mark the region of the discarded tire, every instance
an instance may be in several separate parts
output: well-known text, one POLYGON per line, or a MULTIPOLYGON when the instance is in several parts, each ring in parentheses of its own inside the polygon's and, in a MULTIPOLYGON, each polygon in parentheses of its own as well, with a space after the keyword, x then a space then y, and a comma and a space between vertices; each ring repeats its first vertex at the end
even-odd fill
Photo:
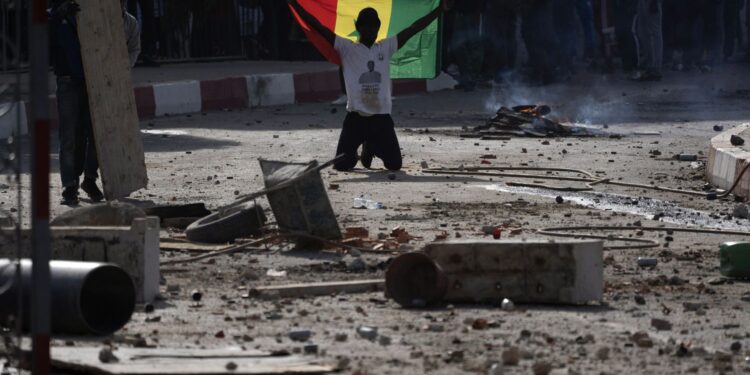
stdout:
POLYGON ((190 225, 185 231, 186 236, 190 241, 208 243, 226 243, 239 238, 260 234, 261 228, 266 221, 266 217, 261 206, 256 204, 253 201, 245 204, 234 207, 228 210, 210 215, 198 220, 190 225))

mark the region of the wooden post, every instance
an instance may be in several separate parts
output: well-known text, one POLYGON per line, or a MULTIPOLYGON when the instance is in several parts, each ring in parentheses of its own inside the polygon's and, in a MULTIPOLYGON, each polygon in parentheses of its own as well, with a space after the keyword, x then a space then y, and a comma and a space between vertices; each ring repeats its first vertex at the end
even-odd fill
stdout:
POLYGON ((147 185, 147 176, 143 146, 139 125, 123 23, 122 9, 119 0, 78 0, 82 10, 78 16, 78 30, 92 122, 104 193, 108 200, 125 197, 147 185))

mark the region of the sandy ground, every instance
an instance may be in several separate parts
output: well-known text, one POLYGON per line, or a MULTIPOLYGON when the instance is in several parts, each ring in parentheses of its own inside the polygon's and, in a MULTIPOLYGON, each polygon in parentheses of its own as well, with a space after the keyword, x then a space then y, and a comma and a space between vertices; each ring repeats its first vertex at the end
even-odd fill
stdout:
MULTIPOLYGON (((353 258, 334 251, 316 252, 276 248, 169 267, 164 272, 163 298, 152 313, 139 312, 112 340, 126 347, 135 335, 158 347, 219 348, 229 346, 299 352, 304 344, 289 340, 289 330, 310 329, 320 357, 340 364, 344 373, 364 374, 453 373, 483 373, 518 350, 519 364, 505 366, 505 373, 545 373, 546 366, 558 373, 705 373, 750 371, 750 296, 747 282, 719 280, 718 246, 724 241, 749 239, 741 236, 647 233, 641 237, 659 240, 661 247, 645 250, 615 250, 605 252, 605 297, 601 303, 583 307, 528 305, 509 312, 494 306, 448 306, 427 310, 405 310, 379 293, 296 299, 259 300, 246 297, 248 289, 263 284, 382 278, 386 262, 396 254, 421 247, 445 231, 450 238, 487 239, 482 226, 503 226, 518 233, 509 238, 537 238, 535 231, 544 227, 575 225, 628 225, 720 228, 750 232, 750 220, 730 217, 736 203, 650 190, 598 185, 594 192, 574 193, 507 187, 503 183, 520 179, 431 175, 420 172, 423 160, 432 168, 480 165, 482 159, 495 166, 577 168, 618 180, 701 191, 704 187, 705 160, 715 124, 728 128, 750 120, 747 90, 748 66, 730 66, 712 75, 667 75, 665 81, 653 84, 632 83, 615 76, 583 75, 580 80, 550 87, 448 92, 396 99, 394 113, 406 165, 391 181, 385 171, 356 170, 348 173, 324 170, 324 183, 340 185, 328 192, 341 227, 365 226, 374 237, 399 225, 418 238, 395 252, 364 253, 367 269, 356 273, 347 268, 353 258), (553 107, 553 115, 594 126, 608 136, 488 141, 458 138, 459 129, 483 124, 497 104, 547 103, 553 107), (365 194, 386 205, 380 210, 351 209, 353 198, 365 194), (357 336, 356 328, 363 325, 376 327, 386 339, 364 340, 357 336), (637 267, 637 257, 657 257, 660 263, 651 270, 637 267), (204 295, 201 307, 191 307, 190 290, 199 288, 204 295), (679 162, 670 158, 679 153, 698 154, 699 162, 679 162), (651 324, 654 318, 669 321, 672 329, 659 331, 651 324), (285 277, 265 276, 269 268, 288 272, 285 277), (471 328, 477 318, 489 321, 487 329, 471 328), (635 332, 644 332, 648 339, 634 340, 635 332)), ((231 202, 236 194, 250 193, 263 187, 257 157, 289 161, 330 160, 345 110, 326 103, 163 118, 142 122, 150 180, 149 188, 133 195, 130 201, 139 205, 204 202, 212 209, 231 202)), ((6 209, 14 203, 11 188, 0 195, 6 209)), ((59 175, 53 175, 53 204, 59 195, 59 175)), ((185 257, 188 253, 164 253, 162 259, 185 257)), ((55 215, 67 209, 52 204, 55 215)), ((575 183, 543 183, 580 187, 575 183)), ((617 234, 637 236, 634 231, 617 234)))

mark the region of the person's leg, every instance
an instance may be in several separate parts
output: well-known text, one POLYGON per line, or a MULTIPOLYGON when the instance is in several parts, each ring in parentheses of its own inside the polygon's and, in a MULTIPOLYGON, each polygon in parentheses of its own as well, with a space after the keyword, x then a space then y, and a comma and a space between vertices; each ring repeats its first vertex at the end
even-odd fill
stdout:
POLYGON ((77 131, 79 119, 79 99, 75 87, 75 83, 68 78, 57 78, 57 102, 59 125, 58 123, 59 139, 59 158, 61 182, 63 189, 63 204, 73 204, 77 203, 77 196, 79 181, 77 170, 76 156, 77 144, 76 146, 77 131))
POLYGON ((358 114, 353 112, 349 112, 344 121, 337 147, 336 156, 343 154, 346 155, 334 164, 334 169, 341 171, 347 171, 353 169, 356 165, 358 160, 357 155, 357 150, 363 142, 364 138, 363 129, 367 124, 363 124, 363 117, 358 114))
POLYGON ((591 0, 576 0, 576 9, 583 32, 584 36, 584 56, 587 58, 593 58, 595 47, 594 34, 593 9, 591 0))
POLYGON ((81 131, 83 135, 83 142, 80 150, 83 155, 82 170, 84 177, 81 188, 89 197, 93 202, 98 202, 104 199, 104 195, 98 187, 95 181, 99 178, 98 170, 99 166, 93 129, 93 125, 91 120, 86 87, 85 86, 81 88, 81 96, 83 99, 81 105, 81 131))
POLYGON ((370 118, 373 120, 368 129, 368 137, 366 141, 373 154, 382 160, 385 166, 388 170, 395 171, 400 170, 402 166, 402 157, 399 142, 395 130, 395 126, 391 115, 377 115, 370 118))

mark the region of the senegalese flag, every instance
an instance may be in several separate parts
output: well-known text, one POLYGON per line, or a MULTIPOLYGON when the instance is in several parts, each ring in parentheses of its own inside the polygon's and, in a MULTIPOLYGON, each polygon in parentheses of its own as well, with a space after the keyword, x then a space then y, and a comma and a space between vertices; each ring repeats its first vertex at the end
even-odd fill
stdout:
MULTIPOLYGON (((381 23, 378 40, 395 35, 440 5, 440 0, 298 0, 301 6, 313 15, 325 26, 340 36, 356 41, 358 37, 355 26, 356 17, 363 8, 371 7, 377 10, 381 23)), ((415 36, 391 58, 391 77, 395 79, 404 78, 434 78, 439 72, 439 26, 437 20, 420 33, 415 36)), ((340 59, 333 46, 312 29, 292 10, 309 39, 330 62, 340 65, 340 59)))

